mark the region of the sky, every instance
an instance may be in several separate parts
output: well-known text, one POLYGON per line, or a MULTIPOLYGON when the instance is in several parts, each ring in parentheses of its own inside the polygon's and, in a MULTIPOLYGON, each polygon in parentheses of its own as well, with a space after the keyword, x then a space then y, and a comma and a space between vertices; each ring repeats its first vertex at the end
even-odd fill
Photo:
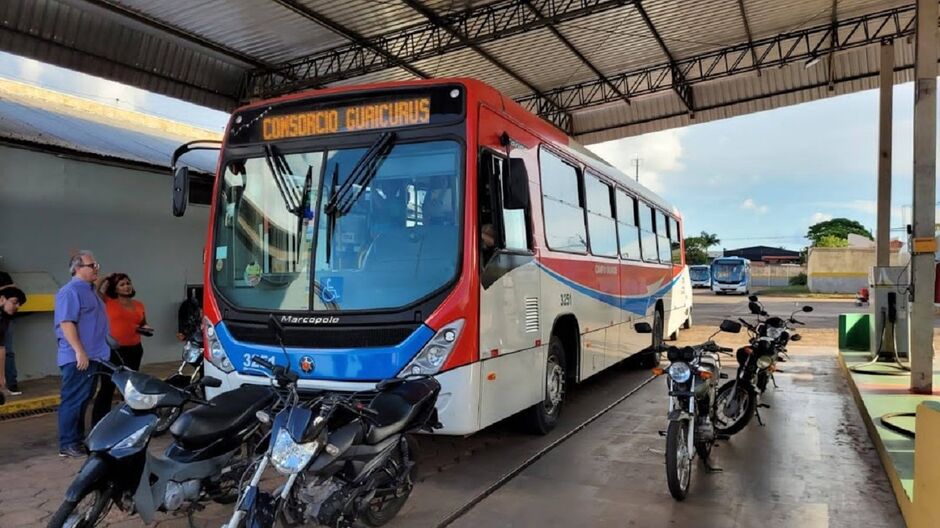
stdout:
MULTIPOLYGON (((875 223, 877 162, 878 91, 872 90, 760 113, 592 145, 591 149, 627 174, 634 175, 633 158, 640 158, 639 181, 677 206, 684 217, 686 234, 693 235, 702 231, 717 234, 724 249, 761 245, 799 249, 809 243, 804 237, 810 224, 840 216, 857 220, 874 232, 875 223)), ((0 76, 221 132, 228 114, 0 51, 0 76)), ((912 155, 913 85, 909 83, 894 88, 892 229, 903 229, 912 199, 912 155)))

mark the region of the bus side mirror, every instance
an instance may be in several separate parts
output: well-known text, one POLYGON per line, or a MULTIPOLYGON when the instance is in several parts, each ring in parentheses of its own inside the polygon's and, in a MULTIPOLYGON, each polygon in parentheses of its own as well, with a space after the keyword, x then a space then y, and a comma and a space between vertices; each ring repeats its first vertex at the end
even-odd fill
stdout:
POLYGON ((181 166, 174 169, 173 182, 173 214, 177 217, 182 217, 185 213, 188 200, 189 178, 189 171, 187 166, 181 166))
POLYGON ((527 209, 529 205, 528 175, 524 160, 516 158, 510 158, 508 174, 503 179, 503 209, 527 209))

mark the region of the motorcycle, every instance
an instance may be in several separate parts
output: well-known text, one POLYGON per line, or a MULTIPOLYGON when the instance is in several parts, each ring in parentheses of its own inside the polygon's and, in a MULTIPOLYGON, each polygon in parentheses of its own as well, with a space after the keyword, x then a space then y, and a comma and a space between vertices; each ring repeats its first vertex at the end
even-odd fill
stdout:
MULTIPOLYGON (((734 321, 726 320, 720 324, 720 329, 705 342, 698 345, 680 348, 672 346, 665 351, 669 364, 666 368, 654 368, 654 376, 666 376, 669 397, 668 424, 666 431, 659 433, 666 437, 666 468, 668 489, 675 500, 682 501, 687 497, 691 479, 692 464, 696 454, 702 458, 707 470, 712 472, 721 470, 711 466, 709 461, 710 453, 716 439, 714 424, 715 418, 715 398, 718 381, 721 377, 720 353, 730 354, 733 349, 720 347, 712 338, 720 332, 739 333, 742 325, 734 321)), ((639 323, 636 330, 643 333, 650 329, 648 324, 639 323)))
POLYGON ((262 426, 253 418, 256 412, 270 407, 276 398, 270 388, 261 386, 245 386, 207 401, 194 394, 201 387, 217 387, 222 384, 217 378, 207 377, 184 389, 176 388, 157 378, 103 361, 125 401, 103 418, 90 433, 86 442, 90 454, 67 490, 63 502, 49 522, 48 528, 73 527, 92 527, 99 524, 113 505, 126 512, 137 513, 146 524, 152 522, 156 513, 178 511, 188 502, 190 514, 206 500, 229 504, 236 498, 239 479, 252 457, 256 446, 265 438, 262 426), (184 413, 170 429, 174 442, 161 454, 151 454, 147 450, 162 408, 182 408, 188 401, 200 405, 184 413))
POLYGON ((759 424, 764 425, 759 409, 770 407, 760 401, 766 391, 768 382, 776 383, 773 377, 777 362, 787 360, 787 346, 790 341, 799 341, 801 336, 795 333, 795 325, 806 324, 794 318, 795 314, 801 311, 806 313, 814 311, 811 306, 805 306, 791 313, 788 318, 770 317, 756 296, 750 296, 749 311, 758 317, 756 324, 752 324, 743 319, 738 320, 750 332, 749 345, 739 348, 736 352, 738 367, 735 379, 722 386, 718 392, 717 403, 718 411, 717 431, 719 435, 730 436, 743 430, 754 416, 759 424))
POLYGON ((405 504, 413 488, 416 471, 413 442, 409 438, 411 433, 439 428, 435 405, 441 386, 433 377, 419 376, 383 380, 374 387, 377 393, 368 406, 358 401, 356 395, 327 393, 307 402, 301 402, 296 387, 297 375, 256 356, 253 362, 266 368, 275 384, 285 390, 285 406, 273 419, 266 413, 258 413, 258 419, 272 425, 270 448, 254 465, 249 483, 241 493, 234 512, 226 527, 271 527, 276 521, 285 526, 312 524, 330 527, 349 527, 363 523, 369 526, 380 526, 390 521, 405 504), (273 493, 262 492, 258 485, 269 464, 288 480, 273 493))
MULTIPOLYGON (((196 387, 193 393, 200 399, 205 399, 205 394, 202 386, 198 382, 204 377, 203 356, 203 339, 201 331, 197 331, 188 339, 184 342, 181 363, 176 373, 163 380, 170 385, 182 389, 192 386, 196 387)), ((159 417, 154 430, 154 436, 160 436, 166 433, 182 412, 182 407, 165 407, 158 410, 159 417)))

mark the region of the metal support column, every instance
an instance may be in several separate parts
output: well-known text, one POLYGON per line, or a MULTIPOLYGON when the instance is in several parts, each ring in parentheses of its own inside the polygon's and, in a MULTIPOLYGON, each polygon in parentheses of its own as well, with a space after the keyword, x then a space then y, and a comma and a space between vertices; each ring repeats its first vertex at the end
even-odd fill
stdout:
POLYGON ((915 51, 915 87, 913 157, 913 229, 911 275, 913 298, 911 305, 911 392, 929 395, 932 391, 933 351, 933 338, 936 232, 935 224, 936 182, 936 123, 937 29, 938 5, 936 0, 917 0, 917 13, 915 51))
POLYGON ((881 45, 879 124, 878 183, 877 189, 876 266, 890 266, 890 248, 891 193, 892 177, 892 131, 894 64, 894 50, 893 41, 887 40, 881 45))

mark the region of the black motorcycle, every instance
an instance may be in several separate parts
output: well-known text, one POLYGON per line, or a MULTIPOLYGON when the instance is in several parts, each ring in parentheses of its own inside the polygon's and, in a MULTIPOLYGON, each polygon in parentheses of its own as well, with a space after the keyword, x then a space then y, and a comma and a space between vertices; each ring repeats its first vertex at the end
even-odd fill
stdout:
POLYGON ((739 348, 736 352, 736 358, 739 365, 735 379, 722 386, 718 392, 717 405, 718 409, 716 427, 719 434, 725 436, 736 434, 745 428, 752 418, 756 417, 760 425, 764 425, 759 409, 770 406, 760 401, 771 381, 775 387, 774 374, 778 361, 787 361, 787 346, 790 341, 799 341, 802 337, 794 332, 794 325, 806 324, 794 318, 797 312, 813 312, 812 306, 805 306, 795 311, 786 319, 769 315, 756 296, 750 296, 749 311, 758 318, 754 325, 743 319, 738 319, 750 334, 749 345, 739 348))
MULTIPOLYGON (((202 335, 201 331, 197 331, 188 339, 184 342, 182 354, 181 363, 176 373, 168 377, 164 381, 173 386, 182 389, 189 387, 194 387, 193 392, 198 399, 205 399, 205 392, 202 385, 198 383, 204 376, 203 357, 204 352, 202 335)), ((159 417, 154 430, 154 436, 159 436, 166 433, 182 412, 182 407, 166 407, 158 410, 159 417)))
MULTIPOLYGON (((670 363, 666 368, 653 369, 655 376, 665 375, 669 394, 668 425, 665 432, 660 433, 666 437, 666 451, 665 456, 668 488, 674 499, 681 501, 685 499, 689 490, 694 457, 700 455, 708 471, 715 471, 708 460, 716 438, 715 429, 715 398, 718 381, 721 377, 720 353, 730 354, 732 349, 720 346, 711 339, 720 332, 738 333, 741 329, 740 323, 725 319, 720 326, 720 330, 705 342, 699 345, 680 348, 673 346, 667 349, 666 356, 670 363)), ((639 332, 652 331, 648 324, 640 323, 636 327, 639 332)))
POLYGON ((157 511, 176 512, 188 504, 190 513, 206 500, 227 503, 235 500, 240 477, 254 454, 255 447, 264 437, 262 426, 255 418, 255 412, 270 407, 276 399, 270 387, 248 386, 225 393, 208 402, 195 395, 196 389, 207 386, 217 387, 222 384, 217 378, 207 377, 184 389, 176 388, 157 378, 106 362, 100 362, 112 372, 111 379, 124 396, 124 402, 103 418, 90 433, 86 442, 90 454, 66 492, 64 501, 48 523, 49 528, 96 526, 106 515, 113 504, 125 512, 137 512, 145 523, 151 523, 157 511), (174 441, 161 455, 148 453, 148 447, 158 420, 160 409, 181 407, 189 401, 201 405, 184 413, 170 429, 174 441))
POLYGON ((294 526, 313 524, 329 527, 380 526, 390 521, 405 504, 413 488, 416 471, 413 442, 409 438, 410 434, 422 430, 429 432, 439 427, 435 405, 441 386, 434 378, 423 376, 387 379, 374 386, 377 393, 367 405, 354 395, 326 393, 302 403, 296 388, 297 375, 256 356, 253 361, 269 370, 273 380, 285 393, 286 406, 272 419, 267 413, 259 413, 259 420, 272 423, 270 448, 257 462, 248 484, 242 493, 227 527, 270 527, 275 525, 294 526), (272 494, 260 490, 259 483, 269 465, 286 477, 286 482, 272 494))

